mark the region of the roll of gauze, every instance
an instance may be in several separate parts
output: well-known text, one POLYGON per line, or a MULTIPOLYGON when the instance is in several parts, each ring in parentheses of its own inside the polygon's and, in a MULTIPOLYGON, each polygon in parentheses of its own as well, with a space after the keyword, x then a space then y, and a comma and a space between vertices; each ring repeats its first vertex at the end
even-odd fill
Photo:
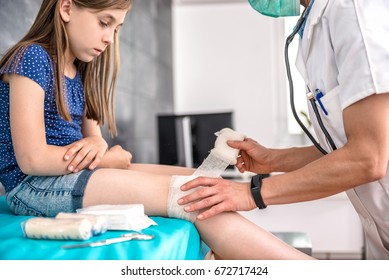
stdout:
POLYGON ((57 214, 56 219, 87 219, 92 225, 92 233, 93 235, 97 235, 102 234, 106 232, 108 227, 108 222, 106 217, 102 215, 83 214, 73 213, 68 213, 62 212, 57 214))
POLYGON ((22 227, 25 237, 36 239, 47 239, 70 240, 85 240, 89 239, 92 235, 92 224, 86 219, 65 219, 43 218, 38 217, 36 218, 31 218, 26 221, 22 224, 22 227))
POLYGON ((211 151, 211 153, 227 162, 231 165, 233 165, 237 163, 237 159, 239 152, 239 150, 233 148, 229 146, 228 147, 227 141, 230 140, 244 140, 245 136, 244 134, 235 131, 229 128, 224 128, 214 134, 218 137, 217 138, 215 142, 215 146, 211 151))
POLYGON ((179 218, 194 222, 199 212, 184 212, 184 206, 178 205, 177 201, 178 199, 195 191, 202 187, 183 192, 180 188, 183 184, 200 176, 212 177, 216 178, 221 176, 221 175, 230 164, 236 164, 239 151, 227 145, 227 140, 242 140, 246 137, 243 134, 236 132, 229 128, 225 128, 214 134, 218 137, 215 142, 215 148, 211 150, 210 154, 207 157, 191 176, 173 176, 170 184, 167 205, 167 212, 169 217, 179 218))

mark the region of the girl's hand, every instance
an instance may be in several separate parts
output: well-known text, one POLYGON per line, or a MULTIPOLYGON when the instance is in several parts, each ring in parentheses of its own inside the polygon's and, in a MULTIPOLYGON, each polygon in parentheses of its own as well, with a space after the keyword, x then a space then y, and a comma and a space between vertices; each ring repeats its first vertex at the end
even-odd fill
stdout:
POLYGON ((189 204, 183 209, 188 212, 199 211, 206 210, 197 216, 197 219, 202 220, 218 214, 222 212, 237 211, 248 211, 256 208, 255 202, 251 194, 249 183, 239 183, 219 178, 199 177, 188 182, 181 186, 181 191, 187 191, 198 187, 202 187, 190 194, 178 200, 178 205, 184 205, 189 204))
POLYGON ((123 169, 127 169, 130 167, 132 158, 132 154, 124 149, 119 145, 116 145, 111 148, 108 151, 105 155, 99 166, 99 167, 112 168, 123 169))
POLYGON ((76 173, 83 169, 88 168, 92 170, 97 167, 100 163, 103 157, 107 151, 108 145, 106 141, 102 137, 96 136, 89 136, 78 141, 70 145, 68 145, 68 149, 64 156, 64 161, 70 161, 68 167, 68 171, 76 173))

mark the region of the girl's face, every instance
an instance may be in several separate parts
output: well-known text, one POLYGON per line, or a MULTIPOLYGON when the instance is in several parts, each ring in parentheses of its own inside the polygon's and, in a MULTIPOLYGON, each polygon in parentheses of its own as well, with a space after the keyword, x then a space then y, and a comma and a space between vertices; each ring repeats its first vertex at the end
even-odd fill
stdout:
POLYGON ((67 10, 65 6, 61 13, 62 19, 64 20, 69 42, 69 48, 66 52, 68 61, 72 61, 76 58, 84 62, 89 62, 99 55, 105 50, 107 46, 113 43, 115 32, 118 32, 124 21, 127 10, 116 9, 112 9, 100 11, 79 7, 73 4, 69 1, 62 1, 70 3, 67 10))

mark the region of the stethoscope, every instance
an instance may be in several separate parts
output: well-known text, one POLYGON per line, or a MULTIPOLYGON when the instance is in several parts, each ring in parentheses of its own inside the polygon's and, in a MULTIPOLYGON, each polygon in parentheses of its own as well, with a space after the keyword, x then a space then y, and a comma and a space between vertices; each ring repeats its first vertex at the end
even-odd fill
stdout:
MULTIPOLYGON (((305 8, 294 29, 292 33, 287 37, 285 47, 285 58, 286 70, 289 83, 290 97, 290 104, 293 115, 299 125, 312 142, 317 149, 324 155, 328 153, 316 140, 313 136, 305 126, 300 119, 296 111, 294 103, 294 93, 293 82, 290 68, 288 51, 290 43, 293 41, 294 37, 298 32, 306 19, 307 8, 305 8)), ((323 123, 319 112, 317 107, 315 103, 315 96, 309 88, 307 95, 309 101, 312 107, 317 119, 319 125, 321 129, 324 134, 326 139, 332 150, 336 150, 337 148, 332 138, 325 127, 323 123)))

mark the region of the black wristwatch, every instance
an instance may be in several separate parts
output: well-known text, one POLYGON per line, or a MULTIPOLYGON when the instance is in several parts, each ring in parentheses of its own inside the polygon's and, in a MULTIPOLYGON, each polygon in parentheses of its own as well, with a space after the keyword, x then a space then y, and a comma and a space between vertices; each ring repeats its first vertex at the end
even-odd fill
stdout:
POLYGON ((260 174, 253 176, 251 179, 251 192, 253 197, 256 204, 259 209, 264 209, 268 206, 263 202, 263 199, 261 193, 262 179, 271 176, 268 174, 260 174))

